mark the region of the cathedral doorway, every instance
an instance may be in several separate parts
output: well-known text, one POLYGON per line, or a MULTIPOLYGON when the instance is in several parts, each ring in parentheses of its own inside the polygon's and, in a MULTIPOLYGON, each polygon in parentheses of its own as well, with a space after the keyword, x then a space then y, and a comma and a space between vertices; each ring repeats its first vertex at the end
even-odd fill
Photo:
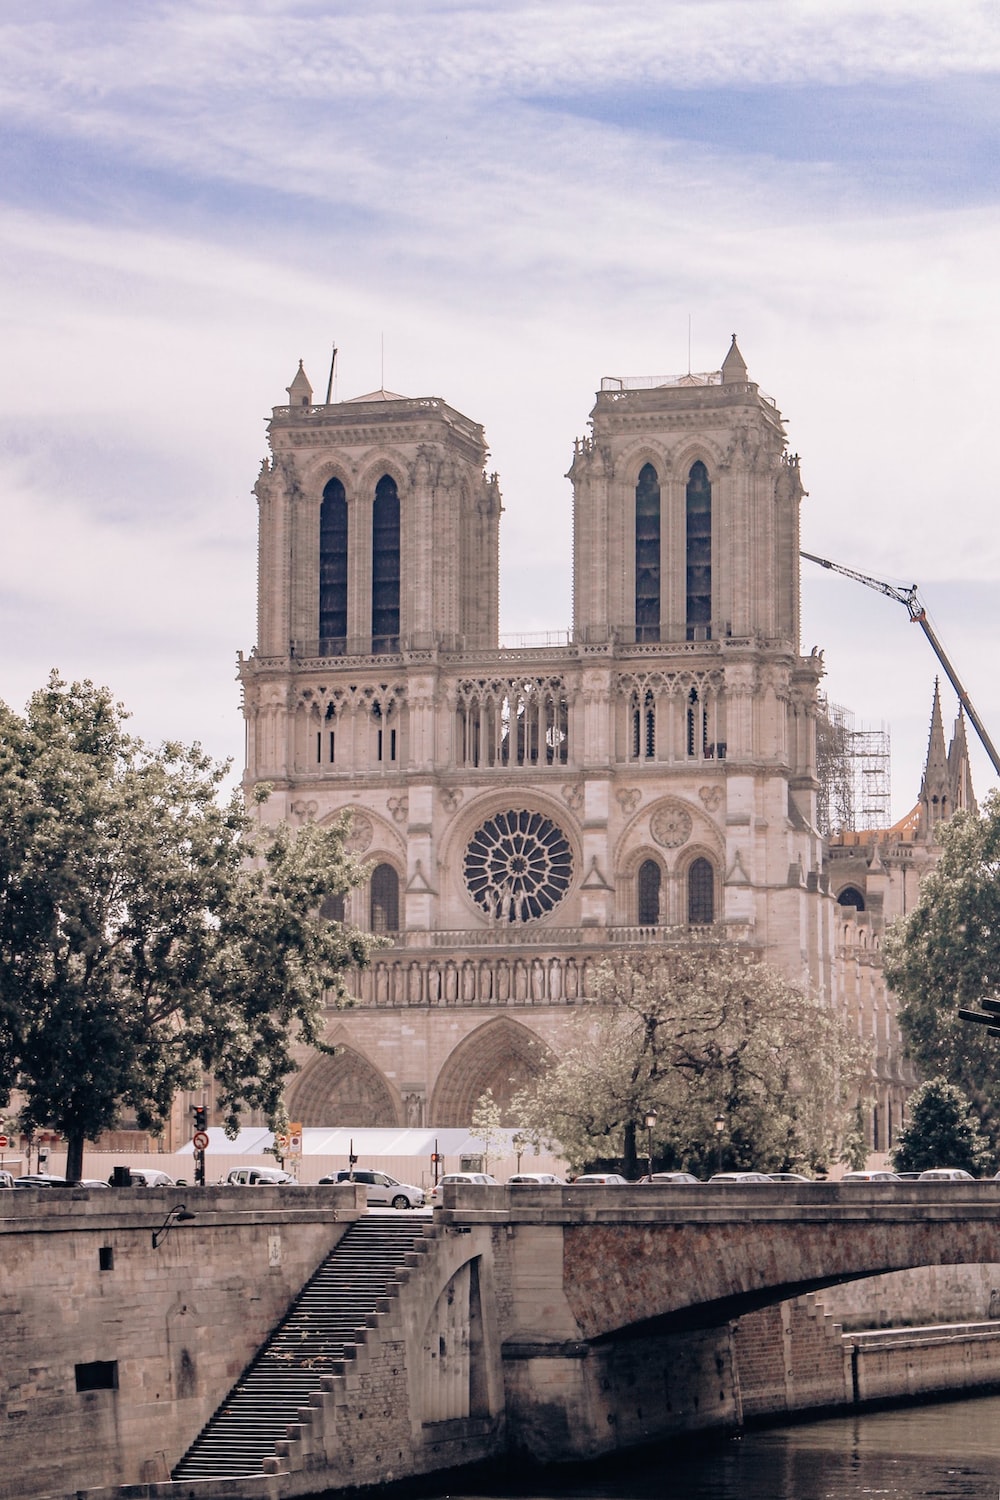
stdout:
POLYGON ((433 1093, 430 1115, 432 1124, 441 1128, 468 1126, 480 1097, 489 1089, 500 1108, 503 1125, 516 1125, 510 1114, 510 1102, 517 1092, 540 1075, 555 1061, 546 1043, 521 1024, 504 1017, 486 1022, 459 1044, 443 1066, 433 1093))
POLYGON ((321 1055, 303 1069, 289 1089, 286 1107, 289 1117, 307 1126, 338 1127, 342 1126, 375 1127, 398 1126, 400 1122, 397 1107, 389 1087, 377 1069, 357 1051, 339 1045, 334 1056, 321 1055))

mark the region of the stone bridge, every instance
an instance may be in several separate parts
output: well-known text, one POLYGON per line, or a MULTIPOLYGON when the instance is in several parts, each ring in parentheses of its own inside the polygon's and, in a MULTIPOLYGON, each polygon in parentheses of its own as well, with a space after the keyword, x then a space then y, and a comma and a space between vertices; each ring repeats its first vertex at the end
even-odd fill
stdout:
MULTIPOLYGON (((5 1459, 0 1500, 88 1492, 93 1500, 120 1494, 116 1486, 141 1484, 143 1494, 175 1500, 319 1495, 520 1453, 545 1461, 580 1459, 706 1427, 738 1427, 746 1415, 850 1404, 853 1383, 842 1340, 802 1295, 836 1283, 923 1266, 985 1265, 1000 1289, 1000 1181, 957 1184, 445 1188, 441 1207, 411 1219, 417 1243, 338 1365, 321 1375, 259 1478, 170 1481, 171 1471, 310 1278, 365 1210, 360 1188, 182 1189, 191 1218, 152 1249, 150 1231, 162 1226, 178 1190, 9 1194, 0 1205, 0 1330, 5 1331, 5 1459)), ((1000 1329, 983 1324, 992 1370, 1000 1369, 1000 1329)), ((853 1399, 866 1399, 854 1367, 853 1399)))

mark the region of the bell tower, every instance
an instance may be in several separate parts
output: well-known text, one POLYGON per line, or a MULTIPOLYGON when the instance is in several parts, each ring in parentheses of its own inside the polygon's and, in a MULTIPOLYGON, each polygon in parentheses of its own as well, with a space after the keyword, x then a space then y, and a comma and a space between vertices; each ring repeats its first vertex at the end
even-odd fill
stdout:
POLYGON ((288 391, 290 404, 274 408, 268 430, 272 456, 264 462, 256 487, 260 511, 258 650, 263 657, 392 655, 402 649, 479 648, 496 645, 498 624, 498 524, 501 507, 497 479, 484 476, 487 451, 482 428, 436 397, 410 399, 382 390, 344 402, 313 405, 311 388, 301 364, 288 391))
POLYGON ((797 458, 787 455, 783 423, 777 405, 751 381, 734 336, 720 371, 666 381, 604 377, 591 417, 591 436, 578 442, 570 475, 574 488, 574 630, 578 641, 664 644, 759 637, 797 647, 799 636, 798 563, 800 482, 797 458))

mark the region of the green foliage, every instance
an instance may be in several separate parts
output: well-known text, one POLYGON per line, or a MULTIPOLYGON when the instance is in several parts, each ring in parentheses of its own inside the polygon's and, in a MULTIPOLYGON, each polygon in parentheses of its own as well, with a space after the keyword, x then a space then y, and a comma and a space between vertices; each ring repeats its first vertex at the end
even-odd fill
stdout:
POLYGON ((971 1103, 962 1091, 941 1076, 927 1081, 916 1089, 909 1099, 909 1119, 897 1138, 892 1155, 892 1164, 898 1171, 922 1171, 936 1167, 962 1168, 975 1176, 986 1172, 991 1164, 991 1145, 970 1113, 971 1103))
POLYGON ((860 1171, 865 1169, 869 1151, 865 1127, 864 1110, 860 1100, 856 1107, 851 1121, 843 1140, 838 1160, 847 1166, 849 1170, 860 1171))
POLYGON ((127 1107, 143 1129, 161 1129, 176 1093, 214 1074, 228 1131, 234 1134, 241 1109, 255 1108, 276 1116, 296 1040, 320 1045, 325 996, 344 999, 343 971, 367 961, 369 940, 315 915, 324 896, 347 889, 363 872, 343 851, 344 827, 264 830, 248 816, 238 795, 220 803, 218 793, 228 767, 213 764, 198 748, 167 744, 155 751, 125 733, 123 708, 89 682, 68 686, 53 673, 46 687, 33 696, 23 718, 0 704, 0 1108, 16 1087, 24 1096, 21 1127, 55 1126, 69 1139, 71 1168, 82 1159, 83 1142, 112 1127, 127 1107))
POLYGON ((996 996, 1000 985, 1000 797, 994 792, 987 797, 980 817, 961 812, 940 828, 941 859, 922 881, 918 902, 908 916, 892 925, 885 944, 885 976, 889 985, 902 1002, 898 1018, 911 1055, 925 1077, 944 1077, 968 1095, 995 1148, 1000 1144, 1000 1070, 996 1042, 983 1027, 958 1019, 958 1007, 976 1007, 982 998, 996 996))
POLYGON ((623 1160, 628 1174, 634 1171, 635 1135, 649 1109, 658 1112, 653 1138, 654 1164, 661 1168, 685 1168, 705 1177, 716 1169, 716 1114, 726 1120, 721 1142, 726 1168, 776 1170, 803 1166, 821 1170, 838 1150, 870 1068, 869 1053, 831 1011, 790 985, 772 969, 731 945, 664 948, 606 961, 596 972, 593 990, 599 1006, 581 1043, 514 1101, 511 1111, 534 1142, 557 1143, 574 1170, 596 1161, 623 1160))
POLYGON ((469 1133, 473 1137, 484 1142, 484 1170, 488 1171, 490 1156, 496 1156, 501 1146, 506 1143, 506 1133, 502 1127, 502 1117, 500 1107, 493 1095, 492 1089, 487 1089, 477 1101, 472 1114, 469 1133))

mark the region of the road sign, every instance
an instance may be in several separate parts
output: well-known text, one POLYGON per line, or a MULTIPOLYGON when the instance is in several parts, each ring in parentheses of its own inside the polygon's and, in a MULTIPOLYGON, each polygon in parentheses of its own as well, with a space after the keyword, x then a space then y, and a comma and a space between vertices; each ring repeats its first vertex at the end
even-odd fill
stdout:
POLYGON ((197 1131, 193 1137, 193 1144, 195 1149, 199 1151, 203 1151, 207 1149, 209 1145, 209 1137, 207 1133, 203 1131, 197 1131))
POLYGON ((300 1156, 302 1151, 302 1125, 299 1121, 289 1124, 289 1131, 288 1154, 295 1156, 300 1156))
POLYGON ((278 1134, 275 1139, 275 1143, 279 1151, 283 1153, 288 1150, 290 1139, 288 1134, 278 1134))
POLYGON ((7 1135, 3 1134, 0 1134, 0 1150, 6 1149, 10 1145, 10 1141, 7 1135))

